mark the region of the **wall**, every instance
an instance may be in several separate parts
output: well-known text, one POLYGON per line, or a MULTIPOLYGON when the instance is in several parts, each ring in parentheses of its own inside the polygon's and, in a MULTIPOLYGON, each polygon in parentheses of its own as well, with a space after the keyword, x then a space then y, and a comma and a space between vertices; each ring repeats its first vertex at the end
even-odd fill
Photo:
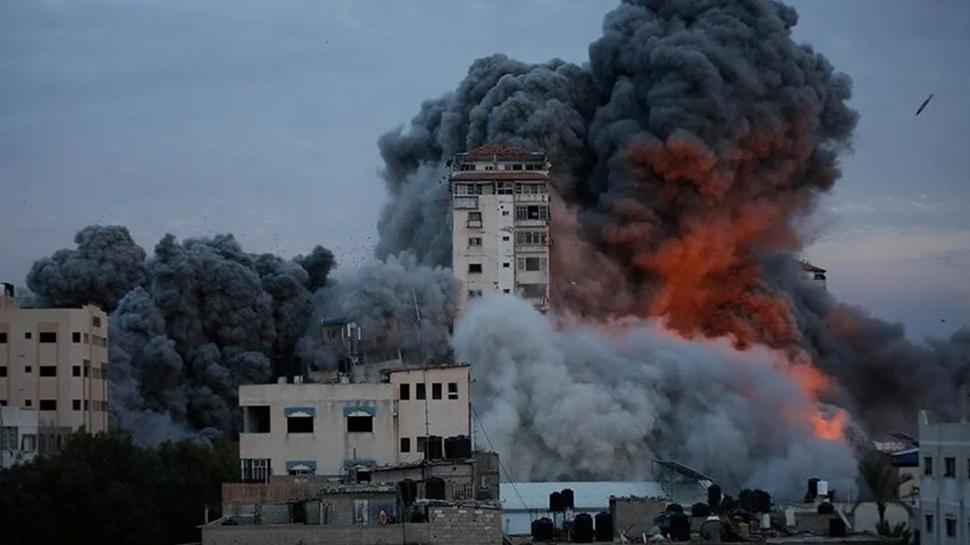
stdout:
POLYGON ((425 455, 417 450, 417 439, 426 435, 445 437, 470 434, 469 386, 469 368, 466 364, 395 371, 388 376, 397 401, 397 445, 402 437, 410 438, 411 449, 409 453, 398 452, 398 463, 409 463, 420 462, 425 455), (399 400, 400 384, 410 384, 410 400, 399 400), (419 382, 426 385, 426 400, 416 400, 416 386, 419 382), (457 399, 448 399, 448 383, 456 383, 458 390, 457 399), (435 383, 441 384, 442 392, 441 399, 432 399, 432 390, 435 383))
POLYGON ((395 432, 394 390, 390 384, 268 384, 239 386, 240 406, 270 406, 270 433, 240 433, 240 459, 270 459, 273 475, 287 475, 286 461, 312 460, 316 462, 316 475, 341 475, 344 471, 344 463, 352 459, 373 461, 377 465, 397 463, 397 444, 395 432), (313 433, 288 434, 285 409, 289 407, 313 407, 315 411, 313 433), (344 411, 362 405, 374 408, 373 431, 366 433, 348 433, 344 411))
POLYGON ((0 366, 6 369, 6 377, 0 377, 0 399, 9 405, 40 410, 40 400, 56 400, 56 410, 39 411, 40 426, 76 430, 82 427, 93 433, 108 430, 108 390, 106 376, 107 370, 108 316, 97 307, 88 305, 78 309, 21 309, 13 299, 0 294, 0 333, 6 333, 6 343, 0 343, 0 366), (56 333, 56 343, 40 343, 40 332, 56 333), (40 366, 56 366, 56 376, 40 376, 40 366), (76 333, 79 340, 73 341, 76 333), (76 366, 79 373, 73 374, 76 366))
POLYGON ((202 528, 202 545, 385 545, 402 544, 452 545, 460 543, 464 545, 497 545, 503 542, 500 524, 500 510, 493 506, 479 505, 429 506, 429 523, 407 524, 391 524, 384 526, 316 526, 308 525, 228 526, 210 525, 202 528))
POLYGON ((925 545, 951 545, 970 543, 970 519, 966 506, 970 504, 970 432, 970 423, 948 422, 934 422, 929 412, 921 411, 919 418, 920 464, 920 519, 917 524, 921 529, 921 542, 925 545), (955 473, 951 476, 945 476, 945 458, 955 458, 955 473), (948 536, 946 530, 946 519, 954 520, 954 536, 948 536), (932 458, 932 473, 928 472, 926 465, 927 457, 932 458), (932 526, 926 518, 927 514, 932 516, 932 526))

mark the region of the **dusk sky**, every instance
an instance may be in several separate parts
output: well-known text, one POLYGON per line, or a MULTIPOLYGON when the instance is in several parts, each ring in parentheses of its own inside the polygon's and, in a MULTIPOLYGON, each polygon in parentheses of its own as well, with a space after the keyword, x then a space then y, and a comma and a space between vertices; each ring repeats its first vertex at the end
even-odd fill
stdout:
MULTIPOLYGON (((166 231, 181 238, 233 232, 248 251, 296 255, 319 243, 334 250, 343 268, 351 269, 372 254, 378 211, 385 201, 376 142, 381 133, 407 122, 423 101, 454 89, 473 59, 498 51, 530 63, 557 57, 580 64, 614 1, 228 2, 83 3, 27 0, 0 2, 0 277, 21 284, 33 260, 72 244, 73 233, 90 224, 123 224, 148 252, 166 231)), ((805 256, 829 270, 829 289, 843 301, 864 306, 879 317, 906 323, 911 338, 947 335, 970 320, 970 2, 852 1, 793 1, 801 16, 795 39, 811 44, 854 80, 853 106, 861 114, 852 154, 843 157, 843 176, 808 228, 814 238, 805 256), (913 113, 931 91, 936 96, 918 118, 913 113)))

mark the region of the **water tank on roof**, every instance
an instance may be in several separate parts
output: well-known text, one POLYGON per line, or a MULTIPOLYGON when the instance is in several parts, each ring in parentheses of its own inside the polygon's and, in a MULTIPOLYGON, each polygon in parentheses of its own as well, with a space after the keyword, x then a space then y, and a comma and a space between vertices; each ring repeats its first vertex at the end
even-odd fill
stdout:
POLYGON ((829 488, 828 487, 829 483, 824 480, 818 480, 816 489, 819 496, 827 496, 829 492, 829 488))
POLYGON ((835 510, 833 504, 827 502, 823 502, 818 505, 817 510, 818 514, 834 514, 835 510))
POLYGON ((684 512, 683 507, 679 504, 675 503, 671 503, 666 507, 666 511, 668 512, 675 513, 682 513, 684 512))
POLYGON ((417 495, 417 485, 416 481, 409 479, 404 479, 398 483, 402 502, 405 505, 412 505, 417 495))
POLYGON ((436 477, 431 477, 425 480, 425 498, 442 500, 446 499, 446 492, 445 482, 443 479, 436 477))
POLYGON ((807 502, 813 502, 818 495, 818 491, 817 486, 820 479, 818 478, 808 478, 807 489, 805 500, 807 502))
POLYGON ((565 510, 563 505, 561 493, 557 491, 555 491, 549 494, 549 511, 554 513, 561 512, 565 510))
POLYGON ((719 511, 722 492, 721 488, 718 484, 713 484, 707 488, 707 503, 711 511, 715 513, 719 511))
POLYGON ((574 542, 581 543, 589 543, 593 542, 594 536, 594 526, 593 519, 588 513, 580 513, 574 517, 574 542))
POLYGON ((570 510, 575 508, 575 503, 574 492, 571 488, 567 488, 560 491, 563 511, 570 510))
POLYGON ((668 534, 672 541, 690 541, 690 530, 691 530, 689 517, 685 514, 681 512, 672 512, 670 516, 668 534))
POLYGON ((837 516, 829 519, 829 537, 845 537, 847 528, 845 523, 841 517, 837 516))
POLYGON ((553 522, 548 518, 544 517, 532 522, 531 528, 532 532, 532 537, 534 541, 549 541, 553 539, 554 535, 554 527, 553 522))
POLYGON ((698 503, 692 504, 691 511, 691 517, 707 517, 711 515, 711 510, 707 503, 698 503))
POLYGON ((430 460, 438 460, 443 459, 443 442, 441 436, 429 436, 428 439, 426 449, 426 458, 430 460))
POLYGON ((594 517, 595 525, 595 541, 600 542, 612 542, 614 538, 613 523, 612 515, 608 512, 600 512, 594 517))

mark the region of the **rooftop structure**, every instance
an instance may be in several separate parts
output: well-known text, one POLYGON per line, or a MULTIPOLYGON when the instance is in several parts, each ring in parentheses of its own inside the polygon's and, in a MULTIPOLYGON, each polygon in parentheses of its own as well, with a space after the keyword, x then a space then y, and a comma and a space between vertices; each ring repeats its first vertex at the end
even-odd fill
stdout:
POLYGON ((490 144, 454 156, 450 181, 452 199, 452 267, 462 286, 459 305, 459 317, 466 310, 471 300, 486 293, 502 293, 515 294, 530 301, 541 311, 548 311, 550 274, 549 257, 550 189, 548 164, 544 153, 528 151, 509 146, 490 144))

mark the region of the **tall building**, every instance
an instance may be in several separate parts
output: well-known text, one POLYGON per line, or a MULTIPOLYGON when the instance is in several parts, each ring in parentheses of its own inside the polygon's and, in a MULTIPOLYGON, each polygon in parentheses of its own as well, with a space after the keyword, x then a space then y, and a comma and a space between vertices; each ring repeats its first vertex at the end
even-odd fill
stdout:
POLYGON ((108 342, 108 316, 98 308, 89 304, 79 308, 21 308, 15 299, 12 286, 4 283, 0 299, 0 405, 37 410, 40 433, 37 440, 38 452, 43 453, 59 449, 67 433, 83 428, 92 433, 108 430, 108 384, 107 380, 108 342))
POLYGON ((915 526, 921 529, 920 543, 931 545, 970 543, 970 513, 966 510, 970 502, 970 423, 965 420, 954 422, 935 421, 929 411, 921 411, 919 415, 919 450, 921 474, 919 484, 921 521, 915 526))
POLYGON ((381 382, 288 383, 245 385, 239 387, 239 402, 243 412, 243 429, 239 441, 242 481, 265 482, 276 476, 321 476, 367 480, 371 470, 378 467, 420 462, 426 458, 441 458, 441 448, 456 438, 470 439, 469 370, 467 364, 389 370, 381 382))
POLYGON ((487 292, 516 294, 530 301, 543 312, 549 309, 550 284, 549 252, 550 192, 548 164, 544 153, 527 151, 503 145, 486 145, 454 156, 450 178, 452 201, 452 262, 455 275, 462 283, 459 316, 467 309, 470 300, 487 292))

